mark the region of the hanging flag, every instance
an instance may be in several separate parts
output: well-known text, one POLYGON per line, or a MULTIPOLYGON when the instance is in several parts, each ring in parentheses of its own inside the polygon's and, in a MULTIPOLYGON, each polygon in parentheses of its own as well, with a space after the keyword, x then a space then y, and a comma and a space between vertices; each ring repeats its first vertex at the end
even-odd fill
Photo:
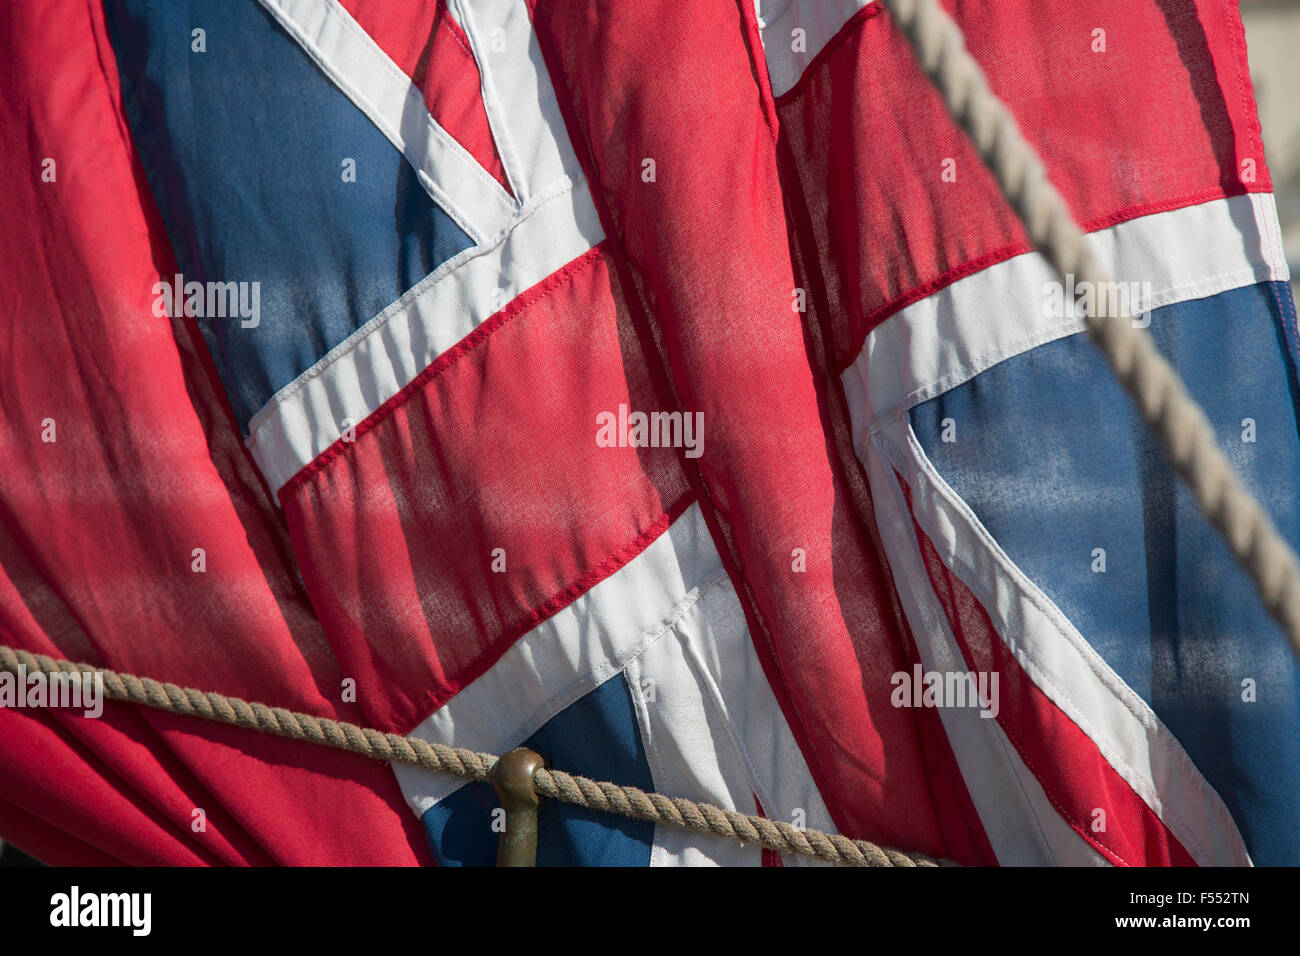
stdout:
MULTIPOLYGON (((52 0, 0 11, 0 125, 7 145, 0 241, 0 643, 491 754, 526 744, 559 769, 969 864, 1209 865, 1300 864, 1300 671, 1289 647, 1082 331, 1087 314, 1135 315, 1208 413, 1224 451, 1293 547, 1300 545, 1297 325, 1237 10, 1229 0, 958 0, 944 4, 1116 281, 1103 287, 1053 275, 879 3, 853 0, 591 3, 568 0, 93 0, 52 0)), ((31 706, 29 681, 0 700, 0 836, 54 863, 491 865, 503 819, 491 786, 127 705, 31 706)), ((539 864, 797 865, 805 858, 548 801, 542 805, 539 864)))

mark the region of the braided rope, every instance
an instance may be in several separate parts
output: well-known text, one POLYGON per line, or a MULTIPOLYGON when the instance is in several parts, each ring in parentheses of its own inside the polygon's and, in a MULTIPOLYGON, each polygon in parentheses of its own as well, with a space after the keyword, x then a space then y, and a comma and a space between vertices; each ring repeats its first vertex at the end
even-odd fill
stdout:
MULTIPOLYGON (((0 645, 0 670, 12 673, 76 674, 102 678, 105 697, 185 716, 191 716, 342 750, 385 761, 396 761, 474 781, 489 781, 497 756, 412 738, 236 698, 54 658, 0 645)), ((919 853, 909 853, 810 829, 800 829, 788 823, 740 813, 704 803, 642 791, 638 788, 593 780, 554 769, 539 769, 534 776, 534 788, 543 796, 585 808, 663 824, 839 864, 884 867, 936 866, 944 863, 919 853)))
MULTIPOLYGON (((1130 316, 1087 316, 1088 331, 1153 432, 1158 435, 1200 506, 1254 582, 1265 605, 1300 655, 1300 564, 1262 509, 1240 483, 1216 442, 1212 427, 1171 366, 1159 354, 1147 330, 1133 326, 1130 316)), ((1098 284, 1110 281, 1032 148, 966 48, 960 28, 933 0, 882 0, 943 98, 950 114, 966 131, 1035 245, 1061 276, 1098 284)), ((488 780, 498 757, 233 698, 0 646, 0 671, 101 676, 108 698, 327 746, 386 761, 397 761, 471 780, 488 780)), ((935 866, 940 861, 777 821, 543 768, 534 774, 534 786, 541 795, 590 809, 664 824, 832 862, 864 866, 935 866)))
MULTIPOLYGON (((1158 352, 1149 331, 1133 325, 1131 316, 1089 316, 1085 325, 1116 376, 1133 399, 1149 428, 1161 439, 1174 466, 1193 493, 1201 511, 1220 533, 1255 585, 1263 603, 1300 655, 1300 562, 1256 500, 1245 490, 1217 443, 1211 425, 1172 367, 1158 352)), ((962 31, 935 0, 881 0, 912 47, 916 59, 941 94, 951 116, 965 130, 1026 229, 1032 243, 1063 278, 1074 274, 1079 282, 1106 283, 1110 277, 1095 256, 1062 197, 1049 180, 1036 150, 1025 140, 1009 110, 990 89, 984 73, 965 47, 962 31)))

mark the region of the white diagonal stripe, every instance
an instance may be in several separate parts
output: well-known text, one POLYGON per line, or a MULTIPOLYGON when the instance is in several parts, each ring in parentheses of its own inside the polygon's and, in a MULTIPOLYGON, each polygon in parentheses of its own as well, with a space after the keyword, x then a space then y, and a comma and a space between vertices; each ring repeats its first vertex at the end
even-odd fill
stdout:
POLYGON ((420 90, 336 0, 258 0, 309 55, 319 68, 360 108, 412 165, 422 186, 477 245, 494 240, 508 227, 521 205, 429 114, 420 90))
POLYGON ((484 105, 502 163, 514 194, 526 203, 561 180, 580 176, 580 167, 567 134, 559 106, 525 0, 448 0, 449 7, 468 37, 480 70, 484 105))
POLYGON ((604 235, 584 181, 573 186, 563 181, 554 193, 521 213, 522 217, 493 245, 468 249, 446 262, 275 395, 251 420, 247 444, 273 492, 277 492, 295 473, 341 437, 346 421, 357 425, 410 382, 441 353, 452 347, 484 320, 520 294, 599 243, 604 235))

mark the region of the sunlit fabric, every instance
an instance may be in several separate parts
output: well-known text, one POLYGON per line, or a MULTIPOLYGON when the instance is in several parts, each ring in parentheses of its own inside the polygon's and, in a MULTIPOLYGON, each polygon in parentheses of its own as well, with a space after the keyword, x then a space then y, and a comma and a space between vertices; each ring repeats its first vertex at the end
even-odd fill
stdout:
MULTIPOLYGON (((1103 300, 1143 319, 1211 414, 1224 448, 1288 537, 1299 544, 1295 308, 1236 5, 1229 0, 955 0, 945 3, 1117 285, 1084 302, 1058 284, 879 3, 851 0, 577 2, 573 0, 93 0, 51 0, 0 8, 0 128, 8 159, 0 225, 0 643, 494 755, 528 743, 556 768, 973 865, 1300 864, 1296 662, 1085 339, 1079 309, 1103 300)), ((112 702, 99 715, 25 705, 0 682, 0 837, 49 863, 491 865, 501 831, 488 785, 112 702)), ((543 864, 796 866, 809 860, 726 839, 546 804, 537 858, 543 864)))

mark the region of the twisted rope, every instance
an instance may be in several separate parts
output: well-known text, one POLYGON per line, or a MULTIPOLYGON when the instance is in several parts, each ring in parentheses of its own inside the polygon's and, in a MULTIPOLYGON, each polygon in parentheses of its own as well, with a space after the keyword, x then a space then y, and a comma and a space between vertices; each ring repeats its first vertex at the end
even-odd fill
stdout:
MULTIPOLYGON (((1300 654, 1300 564, 1263 510, 1241 484, 1217 444, 1209 422, 1145 329, 1133 327, 1130 316, 1088 316, 1085 326, 1152 431, 1161 438, 1174 465, 1257 588, 1264 604, 1300 654)), ((967 50, 959 26, 932 0, 882 0, 943 98, 950 114, 966 131, 1035 245, 1059 274, 1096 284, 1110 282, 1039 159, 967 50)), ((401 762, 471 780, 488 781, 497 757, 158 681, 0 646, 0 671, 101 676, 107 698, 331 747, 381 760, 401 762)), ((832 862, 863 866, 935 866, 940 861, 777 821, 544 768, 534 774, 534 788, 544 796, 590 809, 672 826, 832 862)))
MULTIPOLYGON (((499 757, 412 738, 236 698, 54 658, 0 645, 0 670, 12 673, 81 674, 83 679, 101 677, 106 698, 343 750, 380 760, 404 763, 474 781, 488 781, 499 757)), ((554 769, 539 769, 534 776, 534 788, 543 796, 589 809, 671 826, 838 864, 883 867, 942 866, 942 862, 918 853, 909 853, 757 816, 751 816, 704 803, 642 791, 638 788, 593 780, 554 769)))
MULTIPOLYGON (((1243 486, 1217 444, 1212 427, 1169 363, 1159 354, 1148 330, 1133 326, 1132 316, 1087 316, 1086 328, 1150 428, 1162 441, 1173 464, 1193 494, 1201 511, 1219 532, 1254 583, 1265 607, 1289 638, 1296 653, 1300 656, 1300 563, 1265 512, 1243 486)), ((1032 243, 1062 278, 1073 274, 1079 282, 1104 283, 1110 281, 1058 191, 1048 179, 1036 149, 1025 140, 1009 110, 990 89, 984 73, 965 47, 962 31, 935 0, 881 0, 911 46, 917 60, 941 94, 951 116, 965 130, 1025 228, 1032 243)))

